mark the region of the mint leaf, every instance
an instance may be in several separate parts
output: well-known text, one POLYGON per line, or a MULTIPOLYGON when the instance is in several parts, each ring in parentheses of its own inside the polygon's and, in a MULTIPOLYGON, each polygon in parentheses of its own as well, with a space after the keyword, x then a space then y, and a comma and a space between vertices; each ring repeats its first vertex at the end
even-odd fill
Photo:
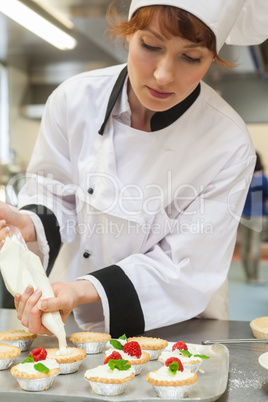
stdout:
POLYGON ((128 370, 131 366, 127 364, 128 362, 127 360, 121 359, 110 359, 108 362, 108 364, 111 370, 118 369, 119 371, 123 371, 128 370))
POLYGON ((178 362, 173 362, 169 364, 169 371, 174 375, 175 375, 179 368, 179 366, 178 362))
POLYGON ((195 354, 194 357, 198 357, 202 359, 209 359, 209 357, 205 355, 203 355, 195 354))
POLYGON ((47 368, 44 364, 40 363, 38 363, 34 365, 35 370, 36 370, 40 372, 46 373, 50 371, 49 368, 47 368))
POLYGON ((193 355, 187 350, 180 350, 180 352, 183 356, 187 357, 191 357, 193 355))
POLYGON ((127 338, 125 334, 124 334, 117 339, 119 339, 126 340, 127 338))
POLYGON ((22 364, 26 363, 30 363, 34 362, 34 359, 31 353, 29 353, 29 355, 22 363, 22 364))
POLYGON ((110 344, 116 349, 121 350, 123 350, 123 346, 119 341, 115 340, 110 340, 110 344))

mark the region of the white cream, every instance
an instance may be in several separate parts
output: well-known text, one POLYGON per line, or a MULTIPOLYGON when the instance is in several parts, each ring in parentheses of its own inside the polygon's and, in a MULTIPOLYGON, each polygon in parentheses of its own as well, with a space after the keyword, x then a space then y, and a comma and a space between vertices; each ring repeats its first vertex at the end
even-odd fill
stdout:
POLYGON ((149 375, 152 379, 162 381, 169 381, 167 382, 176 381, 182 381, 187 379, 190 378, 195 375, 195 374, 191 372, 188 370, 184 370, 183 372, 179 371, 177 371, 175 375, 171 373, 167 366, 164 366, 154 372, 150 372, 149 375))
POLYGON ((128 370, 123 370, 121 371, 117 369, 111 370, 108 364, 105 364, 92 369, 87 370, 85 374, 85 378, 89 379, 91 377, 107 378, 118 379, 124 379, 130 376, 134 372, 133 368, 129 368, 128 370))
POLYGON ((34 368, 34 365, 38 363, 42 363, 44 365, 50 370, 55 369, 60 367, 56 360, 54 359, 47 359, 36 362, 30 363, 21 363, 16 367, 18 371, 31 375, 36 375, 40 372, 34 368))
MULTIPOLYGON (((7 237, 3 246, 0 252, 0 268, 7 289, 14 297, 17 292, 22 294, 28 285, 32 285, 35 290, 38 288, 42 291, 42 299, 54 297, 54 293, 48 278, 42 266, 40 258, 29 250, 23 240, 20 240, 16 234, 11 237, 7 237)), ((58 338, 60 348, 67 346, 65 328, 59 312, 47 313, 42 314, 42 324, 58 338)))
POLYGON ((60 348, 55 354, 58 356, 66 356, 70 355, 74 356, 80 354, 80 352, 75 349, 69 348, 60 348))

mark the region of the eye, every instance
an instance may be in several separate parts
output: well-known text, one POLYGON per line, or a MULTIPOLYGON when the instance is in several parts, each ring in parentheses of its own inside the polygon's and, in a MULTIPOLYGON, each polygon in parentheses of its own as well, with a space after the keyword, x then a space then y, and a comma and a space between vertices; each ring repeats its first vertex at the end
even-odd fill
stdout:
POLYGON ((201 61, 201 59, 199 58, 194 58, 189 56, 185 54, 183 54, 183 56, 188 62, 193 63, 200 63, 201 61))
POLYGON ((161 49, 158 47, 151 46, 147 44, 143 41, 142 42, 142 46, 146 49, 152 51, 156 51, 161 49))

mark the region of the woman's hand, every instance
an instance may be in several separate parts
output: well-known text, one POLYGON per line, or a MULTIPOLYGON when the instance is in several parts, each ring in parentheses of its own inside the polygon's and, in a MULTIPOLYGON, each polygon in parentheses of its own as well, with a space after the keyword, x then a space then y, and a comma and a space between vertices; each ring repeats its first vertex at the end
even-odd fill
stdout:
POLYGON ((17 227, 21 233, 25 241, 25 242, 34 241, 36 240, 36 234, 34 225, 32 220, 29 215, 23 213, 16 208, 5 203, 0 201, 0 242, 4 240, 8 236, 10 232, 10 226, 17 227))
POLYGON ((54 298, 49 298, 41 300, 41 293, 37 288, 36 292, 32 287, 27 287, 23 295, 15 294, 15 306, 17 311, 17 315, 23 325, 28 328, 29 331, 36 334, 51 334, 42 324, 41 320, 42 318, 42 312, 51 312, 60 311, 63 322, 65 322, 73 309, 79 305, 99 301, 101 300, 95 288, 90 281, 84 280, 79 280, 72 282, 59 282, 52 284, 52 286, 55 296, 54 298))

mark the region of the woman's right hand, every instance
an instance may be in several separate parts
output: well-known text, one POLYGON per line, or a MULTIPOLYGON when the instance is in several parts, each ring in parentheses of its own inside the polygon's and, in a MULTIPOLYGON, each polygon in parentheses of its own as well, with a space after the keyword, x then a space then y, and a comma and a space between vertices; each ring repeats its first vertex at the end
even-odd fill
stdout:
POLYGON ((34 241, 36 240, 36 234, 34 225, 32 220, 28 214, 22 213, 19 209, 0 201, 0 243, 9 235, 10 231, 10 226, 17 227, 21 233, 25 241, 25 242, 34 241))

